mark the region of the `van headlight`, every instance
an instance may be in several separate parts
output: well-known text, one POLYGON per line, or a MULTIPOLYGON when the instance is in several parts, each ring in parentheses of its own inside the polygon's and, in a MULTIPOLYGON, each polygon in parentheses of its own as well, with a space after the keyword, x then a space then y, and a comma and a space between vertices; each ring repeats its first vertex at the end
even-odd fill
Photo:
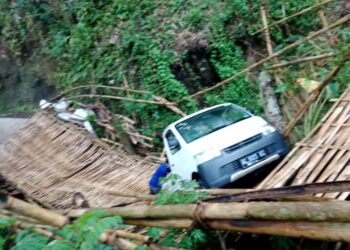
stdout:
POLYGON ((203 163, 221 155, 221 152, 218 150, 211 148, 195 155, 194 157, 198 165, 202 164, 203 163))
POLYGON ((276 131, 276 130, 277 129, 272 126, 268 124, 264 126, 263 127, 262 134, 265 135, 272 133, 276 131))

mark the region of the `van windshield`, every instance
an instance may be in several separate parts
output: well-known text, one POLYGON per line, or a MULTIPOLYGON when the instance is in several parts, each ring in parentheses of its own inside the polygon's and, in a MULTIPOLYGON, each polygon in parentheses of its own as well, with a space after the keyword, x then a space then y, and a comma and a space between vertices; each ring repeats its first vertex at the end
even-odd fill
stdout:
POLYGON ((251 115, 243 109, 235 105, 232 104, 230 105, 221 106, 197 115, 181 122, 175 125, 175 127, 187 143, 189 143, 193 141, 209 134, 220 129, 228 126, 244 119, 251 117, 251 115))

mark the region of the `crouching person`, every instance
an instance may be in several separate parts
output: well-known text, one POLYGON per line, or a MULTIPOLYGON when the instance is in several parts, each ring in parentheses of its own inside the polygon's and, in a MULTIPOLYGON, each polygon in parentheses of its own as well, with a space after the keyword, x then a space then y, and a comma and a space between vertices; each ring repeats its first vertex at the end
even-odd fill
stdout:
POLYGON ((171 172, 169 164, 167 157, 165 161, 165 162, 160 164, 159 166, 152 176, 149 182, 150 189, 150 193, 152 194, 156 194, 161 190, 162 186, 160 182, 160 179, 165 177, 171 172))

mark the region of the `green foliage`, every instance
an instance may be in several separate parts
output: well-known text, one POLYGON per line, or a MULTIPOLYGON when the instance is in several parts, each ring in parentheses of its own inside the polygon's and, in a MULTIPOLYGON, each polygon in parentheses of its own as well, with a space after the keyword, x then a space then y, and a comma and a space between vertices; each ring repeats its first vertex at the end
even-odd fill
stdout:
MULTIPOLYGON (((157 197, 154 203, 157 205, 176 204, 182 204, 195 203, 200 201, 206 198, 208 194, 205 192, 200 192, 197 190, 199 186, 197 182, 188 180, 182 180, 179 176, 174 174, 171 174, 161 180, 163 184, 162 190, 157 194, 157 197)), ((196 249, 203 245, 207 240, 207 235, 203 230, 199 229, 192 229, 188 230, 178 229, 168 229, 152 228, 148 231, 148 235, 155 239, 160 241, 162 245, 168 246, 177 247, 188 249, 196 249)))
MULTIPOLYGON (((0 19, 1 35, 12 52, 19 57, 41 54, 56 62, 56 82, 62 89, 89 83, 104 84, 122 86, 123 77, 126 76, 132 88, 144 89, 173 101, 178 101, 189 94, 189 90, 179 81, 171 70, 172 66, 187 59, 189 48, 197 46, 196 41, 205 39, 205 46, 210 62, 221 79, 229 77, 246 67, 243 48, 241 44, 243 39, 248 39, 251 33, 261 27, 260 12, 261 1, 233 0, 218 1, 214 0, 194 1, 175 0, 163 1, 138 0, 132 2, 123 0, 107 1, 96 1, 84 0, 51 2, 30 0, 17 0, 10 3, 6 1, 0 1, 0 19)), ((106 103, 112 111, 128 115, 131 111, 140 121, 140 132, 150 136, 158 134, 170 123, 180 118, 164 107, 139 103, 108 101, 106 103)), ((228 86, 206 94, 202 100, 205 106, 231 101, 246 107, 252 108, 257 112, 261 111, 258 86, 242 75, 232 81, 228 86)), ((312 0, 300 0, 283 2, 275 0, 269 2, 268 7, 271 21, 298 11, 313 4, 312 0)), ((297 31, 300 36, 314 28, 315 13, 294 19, 289 22, 290 27, 298 27, 297 31)), ((199 108, 195 100, 187 100, 178 105, 186 113, 191 113, 199 108)), ((273 39, 281 43, 291 36, 280 28, 273 28, 272 33, 273 39)), ((193 86, 204 87, 198 73, 194 73, 190 80, 193 86)), ((203 64, 200 70, 204 72, 209 69, 203 64)), ((151 98, 134 94, 133 97, 151 98)))
POLYGON ((36 233, 32 232, 32 228, 27 228, 16 235, 15 241, 15 245, 10 249, 17 250, 32 250, 43 249, 47 244, 49 240, 49 238, 45 236, 40 235, 36 233))
POLYGON ((203 200, 208 196, 207 192, 200 192, 196 190, 199 186, 198 182, 191 180, 187 180, 181 179, 181 177, 175 174, 171 174, 160 180, 163 184, 163 188, 161 190, 157 195, 157 199, 155 201, 155 205, 176 204, 185 204, 194 203, 203 200))
POLYGON ((66 245, 70 245, 74 249, 95 249, 98 247, 102 247, 106 248, 107 246, 100 243, 99 240, 102 233, 107 230, 116 228, 122 226, 122 220, 119 216, 108 217, 107 213, 103 211, 93 211, 85 214, 78 219, 72 224, 66 226, 61 230, 54 232, 59 235, 64 239, 63 242, 56 241, 56 243, 53 243, 53 249, 66 245))
POLYGON ((105 211, 93 211, 85 214, 79 218, 72 224, 67 225, 60 230, 52 229, 51 230, 54 234, 59 236, 63 239, 58 240, 54 240, 51 238, 39 234, 34 231, 34 227, 30 227, 22 231, 15 235, 13 233, 10 229, 16 224, 16 220, 12 218, 0 218, 0 247, 8 246, 12 245, 11 249, 18 250, 35 250, 39 249, 58 250, 74 250, 79 249, 86 250, 90 249, 97 250, 109 250, 113 249, 112 247, 101 243, 100 240, 101 234, 107 230, 119 228, 123 228, 122 219, 118 216, 114 216, 110 217, 105 211))

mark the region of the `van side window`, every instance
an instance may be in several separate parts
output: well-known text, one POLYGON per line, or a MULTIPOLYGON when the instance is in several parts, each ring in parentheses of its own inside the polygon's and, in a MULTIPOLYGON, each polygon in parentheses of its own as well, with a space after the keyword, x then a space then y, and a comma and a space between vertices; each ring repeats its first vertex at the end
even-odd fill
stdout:
POLYGON ((169 147, 172 154, 174 154, 180 150, 181 148, 180 144, 171 130, 169 130, 166 134, 166 139, 169 147))

